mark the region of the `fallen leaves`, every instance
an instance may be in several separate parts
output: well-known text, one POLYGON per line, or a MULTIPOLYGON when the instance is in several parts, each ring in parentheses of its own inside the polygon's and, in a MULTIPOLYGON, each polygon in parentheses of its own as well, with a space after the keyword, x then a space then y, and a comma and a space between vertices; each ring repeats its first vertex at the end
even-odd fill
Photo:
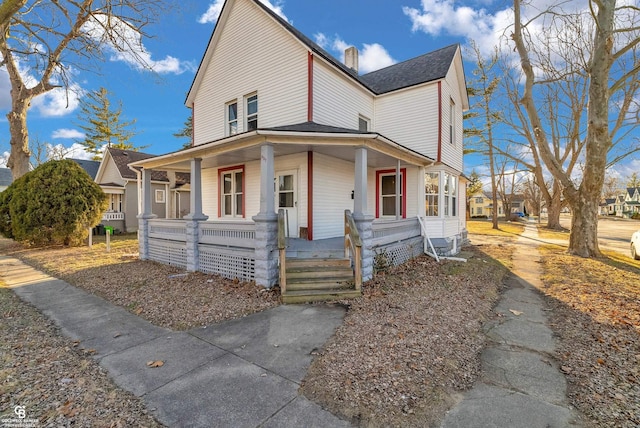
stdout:
POLYGON ((521 311, 516 310, 512 309, 509 309, 509 313, 510 311, 513 315, 518 316, 522 315, 524 313, 521 311))
POLYGON ((165 363, 161 360, 151 360, 153 361, 148 361, 146 365, 151 368, 155 368, 162 367, 164 364, 165 363))

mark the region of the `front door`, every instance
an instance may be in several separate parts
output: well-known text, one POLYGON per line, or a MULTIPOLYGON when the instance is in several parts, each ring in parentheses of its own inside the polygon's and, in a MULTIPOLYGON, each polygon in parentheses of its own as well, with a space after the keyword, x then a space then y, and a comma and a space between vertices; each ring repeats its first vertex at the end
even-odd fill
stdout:
POLYGON ((298 218, 297 201, 298 203, 297 186, 297 171, 284 171, 276 174, 276 208, 278 212, 281 208, 285 210, 285 230, 286 236, 295 238, 299 237, 298 218))

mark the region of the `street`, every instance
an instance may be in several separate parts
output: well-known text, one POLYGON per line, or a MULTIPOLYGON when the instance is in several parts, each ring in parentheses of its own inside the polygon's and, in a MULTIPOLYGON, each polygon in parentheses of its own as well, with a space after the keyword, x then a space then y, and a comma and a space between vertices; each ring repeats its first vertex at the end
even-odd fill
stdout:
MULTIPOLYGON (((610 250, 618 252, 630 258, 630 239, 633 232, 640 229, 640 221, 628 219, 624 219, 611 216, 613 217, 600 217, 598 224, 598 229, 599 245, 601 250, 610 250)), ((561 214, 561 225, 569 230, 571 224, 571 218, 570 214, 561 214)))

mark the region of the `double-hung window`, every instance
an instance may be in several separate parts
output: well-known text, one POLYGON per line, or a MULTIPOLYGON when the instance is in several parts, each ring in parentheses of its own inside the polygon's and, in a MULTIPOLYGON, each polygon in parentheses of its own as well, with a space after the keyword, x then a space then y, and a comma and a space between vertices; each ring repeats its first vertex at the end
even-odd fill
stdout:
POLYGON ((449 121, 450 141, 450 145, 454 145, 456 141, 455 140, 456 137, 455 132, 456 129, 455 124, 456 113, 455 104, 453 100, 451 98, 450 103, 449 121))
POLYGON ((227 103, 226 108, 226 117, 227 127, 226 131, 227 135, 233 135, 238 133, 238 108, 237 102, 233 102, 227 103))
POLYGON ((453 217, 457 216, 457 177, 445 173, 444 190, 444 212, 445 216, 453 217))
POLYGON ((221 169, 219 177, 220 181, 220 217, 244 217, 244 166, 221 169))
POLYGON ((426 172, 425 175, 425 194, 426 216, 438 217, 439 187, 440 173, 436 172, 426 172))
POLYGON ((109 211, 114 212, 122 212, 122 195, 120 194, 110 194, 109 203, 109 211))
POLYGON ((359 116, 358 121, 358 130, 361 132, 368 132, 370 125, 369 127, 370 122, 369 119, 366 118, 362 116, 359 116))
POLYGON ((405 179, 406 173, 406 169, 402 167, 400 177, 400 193, 397 195, 396 176, 396 171, 392 170, 376 171, 377 180, 376 187, 377 188, 376 217, 389 217, 396 216, 396 197, 400 198, 400 207, 398 216, 405 218, 406 199, 403 197, 406 192, 406 184, 405 179))
POLYGON ((246 130, 250 131, 254 130, 258 128, 258 94, 254 94, 246 97, 246 130))

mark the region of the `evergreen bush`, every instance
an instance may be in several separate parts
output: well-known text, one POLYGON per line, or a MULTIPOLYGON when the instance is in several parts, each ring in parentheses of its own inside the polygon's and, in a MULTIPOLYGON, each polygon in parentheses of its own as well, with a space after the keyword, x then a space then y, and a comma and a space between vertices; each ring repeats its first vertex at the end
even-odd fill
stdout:
POLYGON ((8 196, 3 195, 0 201, 0 232, 17 240, 37 245, 63 244, 68 245, 79 245, 88 236, 88 229, 98 224, 107 206, 107 198, 103 191, 77 163, 71 160, 60 160, 44 163, 14 182, 6 191, 10 192, 8 196))

